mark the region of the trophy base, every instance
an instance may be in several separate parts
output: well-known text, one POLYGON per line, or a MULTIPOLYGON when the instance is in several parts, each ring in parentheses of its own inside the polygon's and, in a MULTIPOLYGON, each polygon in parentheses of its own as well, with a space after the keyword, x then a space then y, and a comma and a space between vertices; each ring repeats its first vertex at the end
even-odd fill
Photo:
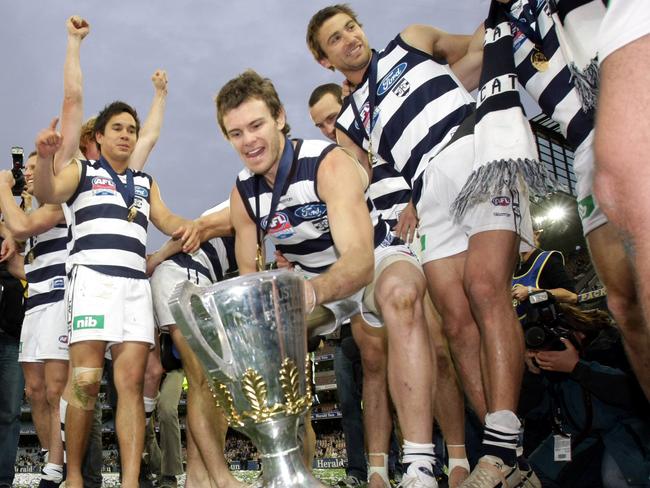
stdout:
POLYGON ((310 469, 305 465, 297 439, 298 416, 289 416, 282 418, 278 418, 255 426, 254 432, 244 432, 252 434, 251 439, 257 445, 261 455, 262 473, 260 477, 249 486, 256 488, 325 488, 329 487, 314 477, 310 469))

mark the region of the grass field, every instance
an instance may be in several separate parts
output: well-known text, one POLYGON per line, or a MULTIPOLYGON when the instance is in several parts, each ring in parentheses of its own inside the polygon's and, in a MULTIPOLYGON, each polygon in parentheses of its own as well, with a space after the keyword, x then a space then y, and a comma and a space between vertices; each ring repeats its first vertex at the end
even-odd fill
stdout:
MULTIPOLYGON (((328 485, 333 485, 341 479, 345 477, 345 469, 317 469, 313 472, 319 480, 328 485)), ((20 488, 37 487, 39 482, 40 474, 17 474, 13 486, 20 488)), ((260 471, 235 471, 234 474, 238 479, 247 483, 253 482, 259 475, 260 471)), ((104 474, 104 480, 103 487, 119 487, 119 479, 117 474, 104 474)), ((179 478, 179 487, 184 486, 184 476, 179 478)))

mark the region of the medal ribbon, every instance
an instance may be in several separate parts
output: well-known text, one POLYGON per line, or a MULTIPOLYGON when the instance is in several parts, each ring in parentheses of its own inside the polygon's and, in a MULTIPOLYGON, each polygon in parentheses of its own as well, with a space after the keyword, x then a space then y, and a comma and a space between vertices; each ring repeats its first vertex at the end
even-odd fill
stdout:
MULTIPOLYGON (((265 226, 263 225, 260 213, 259 193, 259 183, 262 176, 255 174, 255 191, 256 211, 258 235, 258 260, 261 259, 262 241, 268 229, 269 224, 276 212, 279 200, 284 191, 288 181, 288 176, 294 157, 293 145, 290 139, 285 136, 285 143, 283 152, 278 165, 278 169, 274 183, 270 208, 265 226)), ((260 265, 258 261, 258 268, 261 272, 260 265)))
POLYGON ((536 49, 543 52, 542 47, 543 40, 536 17, 529 2, 526 2, 522 8, 522 13, 525 20, 515 17, 510 11, 506 10, 505 15, 512 23, 516 25, 519 30, 523 32, 528 39, 535 44, 536 49))
POLYGON ((135 187, 132 169, 127 168, 126 173, 126 185, 124 184, 110 164, 102 156, 99 161, 102 168, 107 171, 114 182, 117 190, 123 198, 128 209, 133 205, 135 196, 135 187))
POLYGON ((356 120, 360 127, 363 128, 371 149, 372 146, 371 136, 375 125, 374 110, 376 101, 377 81, 377 75, 378 55, 372 50, 367 80, 368 82, 368 110, 369 122, 367 131, 354 98, 354 94, 351 94, 351 106, 356 120))

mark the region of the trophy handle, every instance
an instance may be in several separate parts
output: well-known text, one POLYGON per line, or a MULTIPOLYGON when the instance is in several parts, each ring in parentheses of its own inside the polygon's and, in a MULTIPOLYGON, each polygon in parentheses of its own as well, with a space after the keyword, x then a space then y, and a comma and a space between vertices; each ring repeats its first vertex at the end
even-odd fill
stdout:
POLYGON ((201 363, 210 375, 214 377, 224 376, 228 381, 233 381, 236 375, 234 365, 232 350, 230 346, 224 326, 213 302, 206 305, 205 300, 212 301, 212 296, 205 294, 203 289, 186 280, 177 285, 169 301, 170 309, 178 327, 201 363), (208 312, 213 307, 216 313, 208 312))

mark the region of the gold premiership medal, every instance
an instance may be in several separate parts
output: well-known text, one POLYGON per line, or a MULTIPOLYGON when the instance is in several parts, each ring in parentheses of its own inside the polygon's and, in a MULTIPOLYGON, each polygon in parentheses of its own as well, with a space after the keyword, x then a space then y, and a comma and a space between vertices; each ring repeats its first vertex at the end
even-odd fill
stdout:
POLYGON ((34 254, 33 250, 30 250, 27 256, 27 261, 29 264, 33 264, 34 260, 34 254))
POLYGON ((265 268, 264 257, 262 249, 260 245, 258 245, 257 248, 256 260, 257 270, 261 272, 265 270, 265 268))
POLYGON ((534 49, 531 54, 531 62, 534 68, 538 71, 543 72, 547 70, 549 66, 549 61, 543 52, 538 49, 534 49))
POLYGON ((132 222, 134 221, 136 217, 138 212, 136 207, 135 205, 131 205, 129 208, 128 212, 127 219, 128 222, 132 222))

